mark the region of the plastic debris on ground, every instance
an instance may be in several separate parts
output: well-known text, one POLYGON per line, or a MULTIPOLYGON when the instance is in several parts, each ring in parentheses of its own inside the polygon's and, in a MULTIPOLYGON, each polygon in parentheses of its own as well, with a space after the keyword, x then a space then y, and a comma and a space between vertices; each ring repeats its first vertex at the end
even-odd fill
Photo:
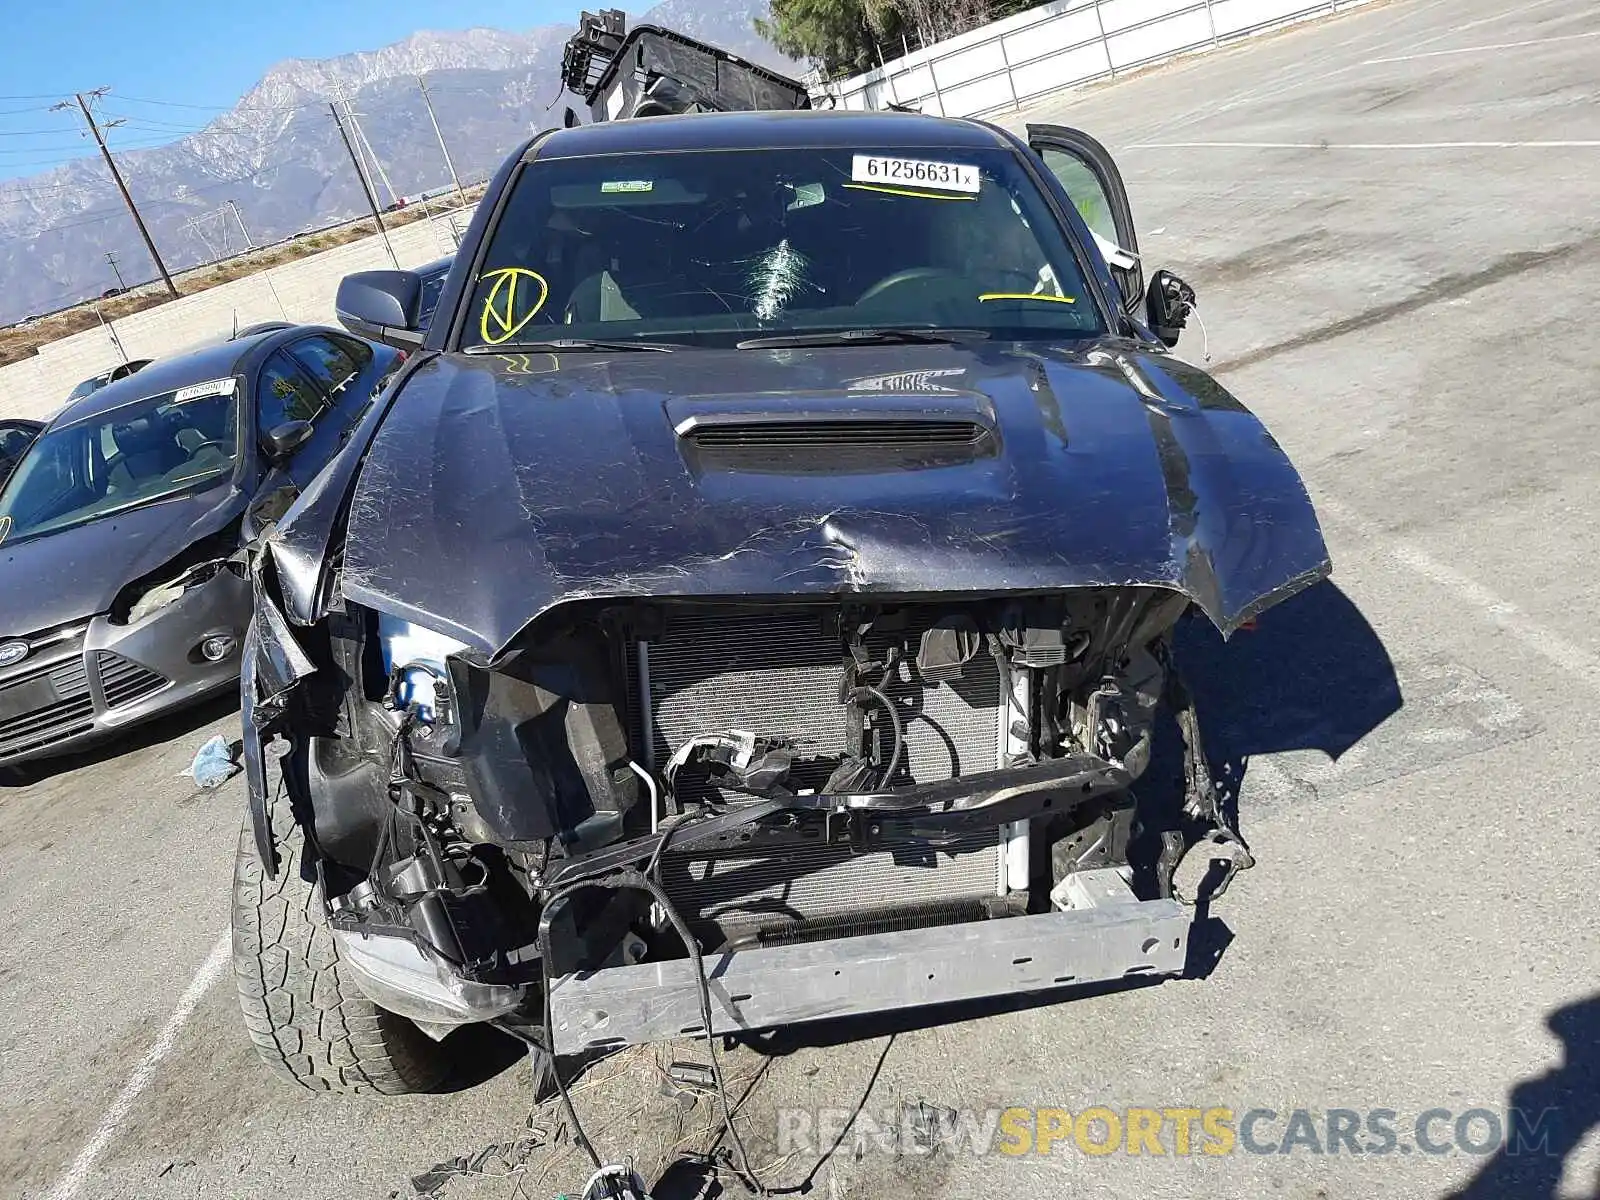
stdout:
POLYGON ((417 1196, 429 1200, 441 1196, 450 1180, 463 1177, 507 1178, 524 1172, 535 1150, 548 1144, 550 1139, 542 1129, 532 1128, 529 1135, 512 1141, 487 1145, 473 1155, 465 1155, 435 1165, 427 1171, 412 1177, 411 1184, 417 1196))
POLYGON ((199 786, 206 789, 217 789, 242 770, 238 760, 242 752, 242 742, 229 743, 226 738, 219 734, 209 739, 197 752, 189 769, 180 773, 179 778, 191 778, 199 786))

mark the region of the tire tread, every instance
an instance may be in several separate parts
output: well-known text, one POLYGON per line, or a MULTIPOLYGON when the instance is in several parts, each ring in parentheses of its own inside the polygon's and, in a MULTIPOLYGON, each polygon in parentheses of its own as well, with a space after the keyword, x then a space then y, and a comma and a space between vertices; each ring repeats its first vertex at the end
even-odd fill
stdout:
POLYGON ((258 855, 251 823, 246 817, 237 854, 232 899, 233 972, 245 1027, 261 1059, 277 1077, 312 1091, 397 1095, 431 1090, 443 1079, 445 1062, 441 1048, 411 1022, 372 1003, 346 974, 326 920, 318 886, 301 878, 303 836, 280 792, 270 814, 280 866, 276 878, 268 878, 258 855))

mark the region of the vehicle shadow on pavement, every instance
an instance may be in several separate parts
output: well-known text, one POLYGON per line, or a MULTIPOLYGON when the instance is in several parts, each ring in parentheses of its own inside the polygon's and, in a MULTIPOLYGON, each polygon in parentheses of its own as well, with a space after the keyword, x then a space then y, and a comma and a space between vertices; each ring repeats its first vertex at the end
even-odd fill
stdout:
POLYGON ((515 1067, 527 1058, 526 1047, 514 1038, 488 1025, 467 1025, 449 1034, 443 1044, 451 1069, 448 1075, 431 1090, 438 1094, 470 1091, 515 1067))
POLYGON ((1545 1024, 1563 1045, 1562 1065, 1516 1085, 1509 1095, 1506 1116, 1507 1125, 1500 1145, 1465 1186, 1449 1194, 1442 1200, 1555 1200, 1559 1196, 1600 1198, 1600 1170, 1591 1178, 1570 1181, 1573 1187, 1561 1187, 1565 1162, 1590 1130, 1600 1125, 1600 1000, 1599 994, 1551 1012, 1545 1024))
POLYGON ((1379 636, 1353 602, 1332 582, 1323 581, 1264 613, 1255 629, 1237 633, 1226 643, 1209 624, 1197 619, 1182 623, 1175 643, 1176 657, 1197 704, 1208 759, 1226 811, 1237 820, 1240 790, 1252 757, 1289 751, 1317 750, 1336 761, 1402 708, 1403 698, 1395 667, 1379 636))
POLYGON ((1136 976, 1116 981, 923 1006, 890 1012, 837 1018, 794 1025, 778 1029, 731 1036, 730 1041, 746 1045, 769 1057, 784 1057, 805 1049, 828 1048, 1039 1008, 1052 1007, 1096 996, 1160 986, 1166 981, 1158 977, 1136 976))
MULTIPOLYGON (((238 712, 240 704, 237 688, 229 688, 213 697, 138 725, 93 744, 82 751, 11 765, 0 765, 0 789, 33 785, 61 775, 168 742, 182 741, 211 724, 238 712)), ((226 731, 231 741, 238 738, 238 730, 226 731)))

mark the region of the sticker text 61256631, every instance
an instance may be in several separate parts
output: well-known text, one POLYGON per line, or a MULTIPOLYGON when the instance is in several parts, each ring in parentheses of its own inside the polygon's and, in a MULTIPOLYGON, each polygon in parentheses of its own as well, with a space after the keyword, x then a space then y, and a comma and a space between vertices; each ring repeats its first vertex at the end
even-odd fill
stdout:
POLYGON ((980 192, 980 171, 974 166, 950 162, 870 155, 854 155, 852 159, 852 182, 973 193, 980 192))

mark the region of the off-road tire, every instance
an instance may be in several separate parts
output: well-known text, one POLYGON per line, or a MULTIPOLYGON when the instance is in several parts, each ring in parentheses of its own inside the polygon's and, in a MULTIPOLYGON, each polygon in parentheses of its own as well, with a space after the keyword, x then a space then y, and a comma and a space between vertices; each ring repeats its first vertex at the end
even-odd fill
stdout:
POLYGON ((441 1048, 411 1022, 370 1002, 343 970, 337 946, 328 927, 318 885, 301 878, 302 831, 294 821, 286 798, 271 805, 272 831, 280 863, 276 879, 268 879, 258 855, 251 821, 246 817, 236 857, 232 907, 232 947, 235 981, 246 1027, 261 1059, 278 1077, 316 1092, 403 1094, 432 1090, 445 1075, 446 1060, 441 1048))

